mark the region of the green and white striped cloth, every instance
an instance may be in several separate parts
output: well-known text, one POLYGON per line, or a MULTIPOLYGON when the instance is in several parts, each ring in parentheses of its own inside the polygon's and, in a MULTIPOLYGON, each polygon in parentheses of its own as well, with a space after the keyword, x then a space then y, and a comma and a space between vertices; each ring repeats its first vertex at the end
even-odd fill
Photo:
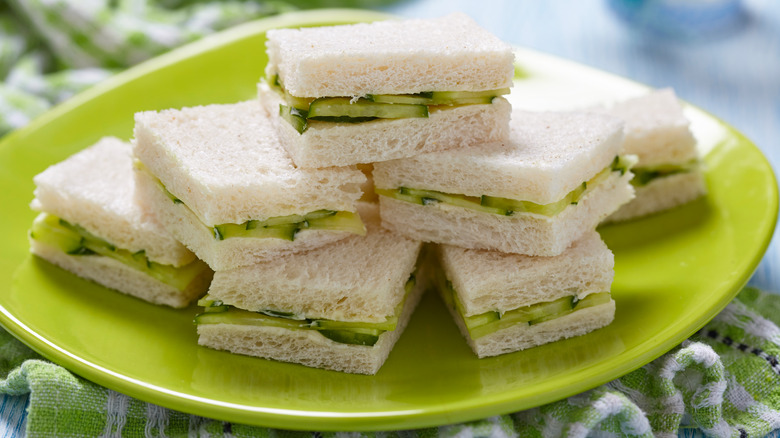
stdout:
POLYGON ((179 0, 156 1, 146 0, 4 0, 0 4, 0 75, 4 80, 0 88, 0 136, 22 126, 54 105, 120 70, 184 44, 239 23, 290 10, 296 8, 280 1, 215 1, 211 2, 179 0))
POLYGON ((368 433, 295 432, 221 422, 170 410, 134 399, 77 377, 61 367, 43 360, 5 332, 0 332, 0 372, 8 375, 0 384, 0 393, 11 395, 30 395, 26 427, 27 437, 162 436, 254 437, 295 436, 350 437, 582 437, 590 436, 675 437, 688 428, 691 436, 703 433, 717 437, 761 437, 780 427, 780 327, 780 295, 769 294, 754 288, 745 288, 731 304, 700 332, 675 350, 637 370, 598 388, 542 407, 467 423, 418 430, 368 433))

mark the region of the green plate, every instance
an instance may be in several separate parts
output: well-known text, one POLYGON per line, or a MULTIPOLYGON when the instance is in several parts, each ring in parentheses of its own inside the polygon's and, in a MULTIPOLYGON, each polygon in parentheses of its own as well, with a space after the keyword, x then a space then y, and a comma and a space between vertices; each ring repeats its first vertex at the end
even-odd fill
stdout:
MULTIPOLYGON (((733 129, 695 108, 686 108, 706 156, 709 196, 681 208, 643 220, 604 228, 601 233, 616 255, 616 275, 613 292, 617 307, 615 323, 592 334, 504 356, 479 360, 472 354, 435 294, 428 294, 384 366, 376 376, 349 375, 198 348, 192 320, 196 307, 177 311, 148 304, 89 283, 29 255, 26 234, 34 215, 29 209, 34 175, 107 134, 130 138, 134 111, 251 99, 265 63, 264 32, 272 27, 329 24, 384 18, 377 13, 341 10, 300 13, 262 20, 217 35, 131 69, 60 106, 0 142, 0 221, 7 237, 0 249, 0 322, 17 337, 48 358, 86 378, 126 394, 170 408, 229 421, 293 429, 322 430, 374 430, 411 428, 465 421, 537 406, 595 387, 643 365, 677 345, 719 312, 746 282, 763 255, 775 225, 778 201, 777 186, 769 164, 753 144, 733 129)), ((516 105, 534 108, 569 107, 641 94, 646 87, 569 62, 520 49, 516 56, 522 73, 511 96, 516 105)))

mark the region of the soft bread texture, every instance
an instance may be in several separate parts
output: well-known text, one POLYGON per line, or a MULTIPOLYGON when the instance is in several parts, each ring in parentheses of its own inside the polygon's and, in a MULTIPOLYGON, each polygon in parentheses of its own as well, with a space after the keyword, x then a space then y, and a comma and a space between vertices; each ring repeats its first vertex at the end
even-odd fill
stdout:
POLYGON ((179 308, 185 308, 193 301, 205 293, 213 274, 210 270, 206 270, 183 290, 179 290, 137 270, 109 257, 97 255, 68 255, 60 249, 30 238, 31 252, 49 262, 75 274, 80 277, 93 281, 108 288, 154 303, 179 308))
POLYGON ((180 266, 195 260, 195 255, 173 238, 153 216, 145 211, 135 200, 136 187, 134 179, 130 144, 113 137, 105 137, 92 146, 45 170, 33 178, 36 187, 31 207, 35 210, 50 213, 71 223, 81 226, 91 233, 117 247, 133 252, 144 250, 148 258, 155 262, 168 265, 180 266))
POLYGON ((558 214, 551 217, 525 213, 503 216, 440 203, 422 205, 380 196, 380 209, 383 226, 391 231, 412 239, 451 245, 474 249, 486 249, 535 256, 555 256, 561 253, 585 233, 593 229, 605 218, 634 197, 634 191, 628 180, 633 176, 629 171, 621 176, 615 171, 610 176, 582 198, 577 205, 570 205, 558 214))
POLYGON ((347 345, 332 341, 311 330, 292 330, 276 327, 247 326, 230 324, 198 325, 197 331, 199 336, 198 343, 203 346, 248 355, 281 361, 297 363, 307 366, 344 372, 371 375, 376 374, 385 361, 394 345, 405 328, 426 287, 424 282, 418 282, 406 301, 395 330, 383 333, 374 346, 347 345))
POLYGON ((607 326, 614 320, 615 302, 612 300, 608 303, 575 311, 567 315, 534 325, 519 324, 476 339, 471 339, 462 318, 450 307, 450 311, 467 342, 477 356, 481 358, 499 355, 526 349, 567 338, 583 335, 599 328, 607 326))
POLYGON ((604 222, 611 222, 622 221, 645 216, 685 204, 706 194, 706 185, 703 172, 696 171, 674 174, 652 180, 646 185, 636 189, 636 197, 607 218, 604 222))
POLYGON ((204 106, 157 112, 136 113, 134 154, 154 176, 158 178, 171 193, 187 205, 203 224, 210 226, 232 223, 240 224, 250 220, 263 220, 273 217, 307 213, 321 209, 344 211, 355 211, 355 203, 361 194, 359 185, 365 181, 363 174, 355 168, 298 169, 282 147, 265 112, 256 100, 236 104, 204 106))
POLYGON ((466 317, 491 311, 503 312, 538 303, 552 301, 566 296, 577 295, 580 299, 592 293, 609 291, 614 275, 614 256, 595 231, 588 231, 569 248, 560 255, 552 257, 535 257, 491 251, 466 249, 447 245, 439 246, 439 251, 442 267, 458 296, 466 317))
POLYGON ((590 113, 560 112, 527 112, 514 110, 512 114, 509 144, 491 143, 484 137, 485 143, 474 147, 437 152, 375 164, 373 174, 376 187, 383 190, 405 187, 473 196, 487 195, 547 204, 557 201, 608 166, 619 152, 622 140, 623 123, 614 117, 590 113))
POLYGON ((318 168, 332 166, 345 166, 358 163, 370 163, 408 157, 423 153, 467 147, 489 141, 501 142, 507 140, 509 133, 508 124, 511 112, 511 108, 507 100, 501 97, 494 98, 492 104, 464 105, 431 110, 427 118, 381 119, 360 123, 309 122, 308 128, 302 135, 286 121, 279 117, 279 106, 282 102, 280 96, 263 84, 259 85, 259 97, 272 119, 282 143, 297 166, 304 168, 318 168))
POLYGON ((429 91, 477 91, 512 87, 514 57, 511 47, 478 25, 465 14, 452 14, 441 18, 392 21, 314 28, 268 30, 267 35, 267 51, 269 58, 266 73, 269 78, 277 74, 285 87, 292 95, 302 97, 348 96, 362 96, 368 94, 405 94, 429 91))
POLYGON ((672 89, 662 89, 642 96, 617 103, 607 109, 606 112, 620 118, 625 121, 625 138, 623 148, 624 153, 637 155, 639 159, 637 167, 646 167, 667 164, 683 164, 697 158, 696 141, 689 128, 690 121, 684 116, 681 105, 672 89))
POLYGON ((216 240, 212 234, 212 230, 202 223, 199 217, 183 203, 174 203, 162 190, 152 176, 144 171, 136 171, 139 203, 146 209, 154 212, 157 218, 175 238, 182 242, 213 269, 217 271, 230 269, 276 258, 286 254, 306 251, 354 235, 346 231, 312 230, 300 230, 293 241, 274 238, 245 238, 239 237, 216 240))
POLYGON ((322 318, 341 321, 381 322, 395 313, 396 306, 402 301, 405 293, 405 284, 414 270, 422 244, 391 233, 381 228, 376 204, 360 204, 360 211, 367 228, 367 236, 352 236, 329 245, 306 252, 217 273, 209 291, 210 296, 238 308, 256 311, 267 309, 295 313, 310 318, 322 318))

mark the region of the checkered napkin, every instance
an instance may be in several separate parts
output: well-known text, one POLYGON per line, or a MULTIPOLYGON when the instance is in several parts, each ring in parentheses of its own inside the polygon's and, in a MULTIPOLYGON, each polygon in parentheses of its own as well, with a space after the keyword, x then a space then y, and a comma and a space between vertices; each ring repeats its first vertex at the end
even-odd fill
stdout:
POLYGON ((780 295, 769 294, 754 288, 745 288, 732 303, 701 331, 676 349, 642 368, 593 390, 531 410, 466 423, 419 430, 383 433, 341 433, 293 432, 221 422, 178 412, 140 401, 89 382, 52 363, 43 360, 5 332, 0 331, 0 372, 7 376, 0 384, 0 394, 29 397, 26 427, 28 437, 160 436, 259 437, 287 436, 350 437, 434 437, 583 437, 587 436, 672 437, 704 434, 720 437, 760 437, 780 427, 780 324, 780 295))
POLYGON ((0 77, 4 80, 0 87, 0 136, 25 124, 54 105, 122 69, 162 53, 170 49, 233 25, 265 16, 294 9, 281 1, 265 0, 261 2, 238 1, 154 0, 3 0, 0 4, 0 77))

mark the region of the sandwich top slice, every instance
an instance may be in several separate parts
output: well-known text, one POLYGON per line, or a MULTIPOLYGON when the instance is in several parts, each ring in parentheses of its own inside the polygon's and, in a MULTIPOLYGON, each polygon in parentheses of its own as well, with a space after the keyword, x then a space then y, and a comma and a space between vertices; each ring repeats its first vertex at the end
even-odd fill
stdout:
POLYGON ((590 230, 564 252, 554 257, 535 257, 491 251, 467 249, 445 245, 439 247, 440 268, 437 273, 437 288, 470 346, 479 357, 493 356, 529 348, 562 339, 581 335, 609 324, 614 319, 615 304, 611 297, 610 289, 614 274, 614 257, 595 231, 590 230))
POLYGON ((636 189, 636 198, 606 220, 610 221, 624 220, 646 215, 671 208, 691 201, 705 194, 706 188, 702 169, 703 165, 697 151, 696 141, 689 128, 690 121, 684 116, 681 105, 672 89, 662 89, 639 97, 616 103, 605 111, 625 121, 625 138, 623 146, 624 153, 633 154, 638 157, 638 162, 632 171, 635 175, 632 183, 636 189))
POLYGON ((575 240, 633 197, 633 189, 630 184, 632 157, 619 155, 622 139, 623 123, 616 118, 602 114, 567 112, 547 112, 539 113, 514 111, 510 141, 506 143, 487 143, 472 148, 431 153, 374 164, 373 178, 380 201, 383 224, 390 229, 414 239, 472 248, 490 249, 513 253, 542 256, 553 256, 561 253, 575 240))
POLYGON ((483 139, 502 140, 506 138, 510 107, 502 95, 509 93, 513 77, 513 54, 510 46, 489 33, 463 14, 453 14, 442 18, 379 22, 315 28, 270 30, 267 34, 268 61, 265 80, 259 85, 259 95, 269 113, 273 114, 283 142, 297 165, 304 167, 321 167, 381 161, 413 155, 423 152, 468 146, 483 139))
POLYGON ((31 252, 65 269, 110 288, 156 303, 177 307, 185 307, 206 291, 213 272, 191 252, 172 237, 154 217, 143 210, 135 199, 136 191, 130 144, 108 136, 92 146, 45 170, 33 178, 36 186, 31 207, 41 213, 34 222, 30 234, 31 252))
POLYGON ((403 330, 424 288, 424 280, 415 267, 422 244, 390 233, 380 227, 376 204, 362 204, 361 209, 368 231, 366 237, 354 236, 304 253, 288 255, 272 260, 216 273, 208 295, 199 302, 206 310, 196 317, 200 344, 211 348, 350 373, 375 374, 384 361, 403 330))
POLYGON ((296 167, 279 143, 267 116, 256 100, 237 104, 214 105, 136 114, 134 151, 142 203, 157 215, 168 230, 215 270, 228 269, 287 253, 305 250, 356 234, 365 234, 365 229, 356 211, 356 202, 361 195, 360 186, 366 179, 357 168, 300 169, 296 167))

